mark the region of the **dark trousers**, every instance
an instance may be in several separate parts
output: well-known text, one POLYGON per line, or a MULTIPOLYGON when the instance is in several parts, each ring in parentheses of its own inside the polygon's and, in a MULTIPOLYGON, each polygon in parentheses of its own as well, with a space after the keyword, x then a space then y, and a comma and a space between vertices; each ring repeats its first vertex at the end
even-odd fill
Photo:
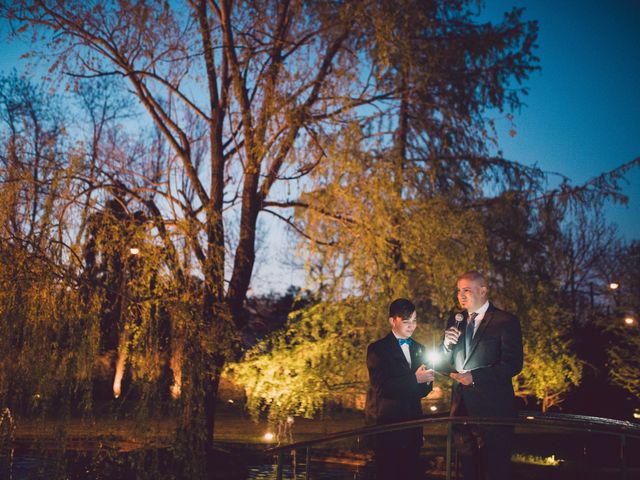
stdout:
POLYGON ((454 425, 453 429, 454 439, 461 465, 461 469, 464 480, 511 480, 511 447, 514 429, 510 426, 487 426, 468 424, 470 425, 454 425))
POLYGON ((422 428, 412 428, 412 429, 390 432, 377 435, 375 440, 374 455, 376 478, 378 480, 418 480, 422 478, 423 470, 420 458, 420 452, 422 444, 422 428))

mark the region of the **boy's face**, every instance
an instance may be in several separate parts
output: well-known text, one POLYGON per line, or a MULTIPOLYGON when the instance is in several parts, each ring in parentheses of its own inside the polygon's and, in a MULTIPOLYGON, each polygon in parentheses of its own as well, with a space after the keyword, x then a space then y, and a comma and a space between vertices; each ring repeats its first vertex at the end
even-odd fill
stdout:
POLYGON ((407 338, 411 337, 417 326, 416 312, 414 311, 409 319, 404 319, 399 316, 389 318, 390 323, 393 331, 399 338, 407 339, 407 338))

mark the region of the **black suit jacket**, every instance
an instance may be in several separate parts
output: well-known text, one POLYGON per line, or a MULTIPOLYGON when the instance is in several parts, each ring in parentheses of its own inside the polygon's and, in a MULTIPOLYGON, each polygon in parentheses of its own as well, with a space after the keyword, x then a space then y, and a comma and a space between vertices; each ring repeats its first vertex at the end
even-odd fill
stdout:
POLYGON ((415 372, 419 366, 425 362, 424 357, 425 351, 423 346, 415 341, 410 347, 411 366, 409 366, 396 337, 390 332, 387 336, 369 345, 367 352, 367 365, 370 381, 365 410, 365 416, 367 424, 380 424, 420 418, 422 414, 420 399, 428 394, 432 388, 432 383, 418 383, 415 376, 415 372))
MULTIPOLYGON (((511 417, 516 415, 516 408, 512 378, 522 370, 523 356, 522 337, 520 323, 514 315, 501 310, 490 304, 473 338, 469 352, 465 352, 464 332, 450 352, 444 352, 453 370, 471 370, 474 384, 467 386, 454 382, 451 410, 451 416, 467 415, 483 417, 511 417)), ((448 321, 447 329, 455 324, 453 314, 448 321)))

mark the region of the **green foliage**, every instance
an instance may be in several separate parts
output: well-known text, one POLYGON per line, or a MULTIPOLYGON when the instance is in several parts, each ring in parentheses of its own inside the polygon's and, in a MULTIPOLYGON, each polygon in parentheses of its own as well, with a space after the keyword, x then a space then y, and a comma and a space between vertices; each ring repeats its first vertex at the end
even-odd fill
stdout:
POLYGON ((261 342, 248 352, 241 361, 229 365, 226 374, 235 382, 244 386, 247 394, 247 408, 255 419, 264 411, 272 422, 280 421, 292 414, 310 417, 322 409, 328 399, 341 395, 356 395, 365 391, 368 377, 363 365, 366 348, 372 330, 381 331, 377 324, 381 314, 374 304, 355 299, 347 299, 339 303, 319 303, 291 314, 284 332, 275 334, 261 342))
MULTIPOLYGON (((337 138, 328 160, 313 173, 320 185, 316 191, 305 195, 303 199, 309 207, 297 211, 301 224, 314 240, 306 243, 308 270, 316 284, 330 290, 324 292, 328 297, 338 299, 348 292, 357 292, 367 298, 384 294, 387 298, 404 295, 427 300, 442 310, 450 309, 452 297, 449 286, 454 282, 462 260, 464 267, 482 266, 486 255, 481 239, 480 216, 475 212, 461 208, 441 197, 433 196, 421 191, 408 181, 400 191, 393 188, 394 182, 392 164, 385 158, 372 158, 353 145, 353 138, 363 138, 356 130, 352 130, 337 138), (472 242, 466 240, 472 237, 479 240, 472 242)), ((411 176, 411 168, 407 167, 406 175, 411 176)))
POLYGON ((534 397, 541 403, 542 411, 547 411, 550 407, 561 404, 571 389, 579 385, 582 377, 583 362, 576 356, 572 349, 572 343, 566 315, 552 300, 545 286, 538 285, 533 295, 524 304, 524 308, 520 308, 520 318, 522 323, 525 359, 522 373, 513 380, 517 395, 524 397, 534 397))

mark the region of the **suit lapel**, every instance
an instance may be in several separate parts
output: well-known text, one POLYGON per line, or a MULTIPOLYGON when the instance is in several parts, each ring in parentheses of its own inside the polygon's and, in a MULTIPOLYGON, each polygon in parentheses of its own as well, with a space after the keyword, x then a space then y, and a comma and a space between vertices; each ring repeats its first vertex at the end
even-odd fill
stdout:
POLYGON ((409 368, 406 359, 398 342, 394 334, 391 332, 387 337, 387 342, 389 350, 394 360, 402 363, 407 368, 409 368))
POLYGON ((494 309, 492 304, 490 304, 488 309, 485 314, 478 328, 473 337, 469 350, 466 355, 464 364, 466 364, 471 356, 472 356, 486 329, 493 317, 493 311, 494 309))
POLYGON ((410 345, 410 350, 411 364, 410 368, 413 369, 418 366, 423 362, 424 364, 422 347, 417 345, 415 341, 410 345))

